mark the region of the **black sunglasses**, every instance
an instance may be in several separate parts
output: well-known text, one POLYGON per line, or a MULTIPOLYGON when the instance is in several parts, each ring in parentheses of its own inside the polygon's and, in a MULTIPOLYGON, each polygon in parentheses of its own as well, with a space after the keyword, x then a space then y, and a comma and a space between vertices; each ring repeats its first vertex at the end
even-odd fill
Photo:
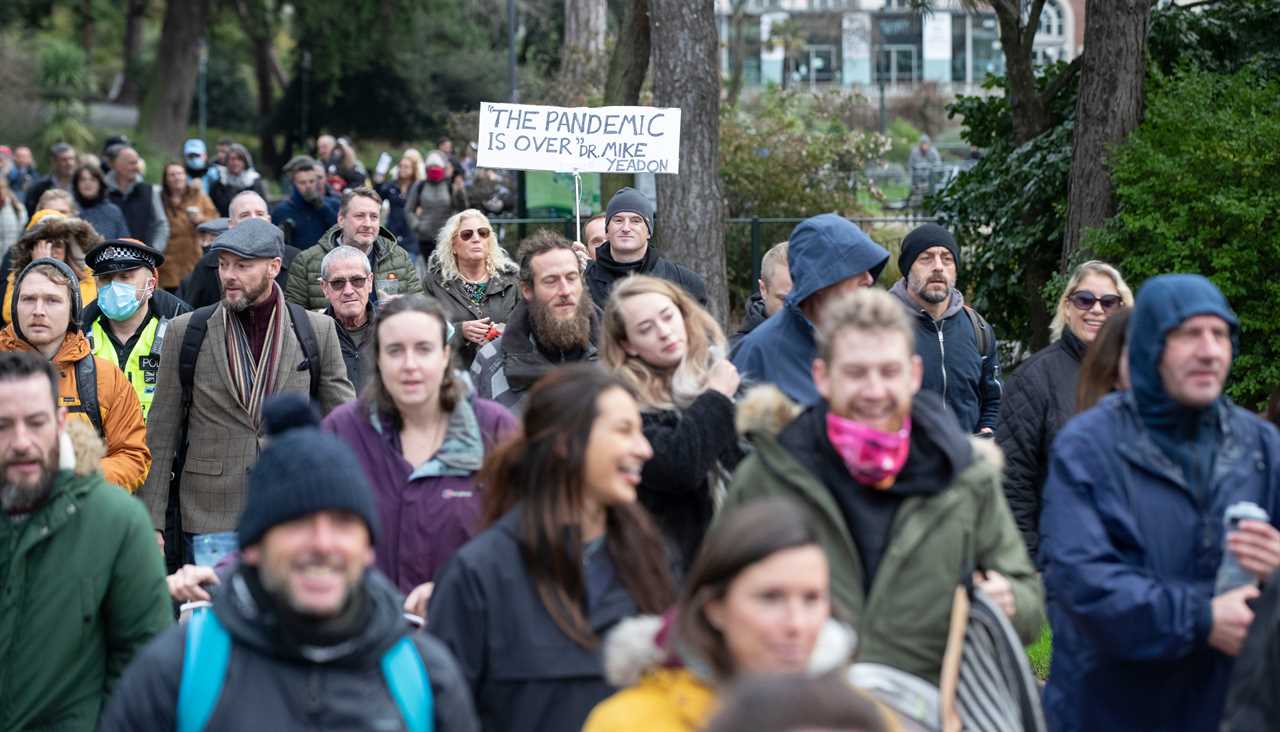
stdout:
POLYGON ((1108 312, 1116 309, 1124 304, 1122 298, 1118 295, 1110 294, 1099 297, 1091 292, 1082 290, 1072 293, 1067 300, 1075 307, 1082 311, 1090 311, 1096 303, 1100 303, 1103 310, 1108 312))

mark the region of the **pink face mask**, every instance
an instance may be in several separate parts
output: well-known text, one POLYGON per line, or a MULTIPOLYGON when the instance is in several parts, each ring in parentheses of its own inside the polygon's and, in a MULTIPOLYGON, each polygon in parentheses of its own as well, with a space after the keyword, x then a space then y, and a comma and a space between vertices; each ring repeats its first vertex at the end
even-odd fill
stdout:
POLYGON ((910 418, 906 417, 901 428, 892 432, 882 431, 828 412, 826 417, 827 433, 832 445, 843 460, 851 476, 861 484, 881 490, 891 487, 905 463, 909 452, 911 423, 910 418))

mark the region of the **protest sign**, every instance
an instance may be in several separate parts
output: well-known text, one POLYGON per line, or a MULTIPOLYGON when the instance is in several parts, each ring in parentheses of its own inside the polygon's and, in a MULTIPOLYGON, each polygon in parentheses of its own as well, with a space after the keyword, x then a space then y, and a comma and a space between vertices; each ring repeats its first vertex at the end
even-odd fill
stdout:
POLYGON ((575 108, 485 102, 481 104, 477 161, 481 167, 568 172, 667 173, 679 173, 680 108, 623 107, 575 108))

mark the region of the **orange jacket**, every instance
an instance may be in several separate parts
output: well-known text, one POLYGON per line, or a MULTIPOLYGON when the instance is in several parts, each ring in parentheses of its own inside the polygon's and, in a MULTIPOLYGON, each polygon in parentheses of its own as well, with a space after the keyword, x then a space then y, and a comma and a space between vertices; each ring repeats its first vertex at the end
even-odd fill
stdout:
MULTIPOLYGON (((98 398, 107 452, 101 463, 105 479, 133 493, 144 482, 151 464, 151 454, 146 443, 146 428, 136 392, 122 371, 106 360, 95 357, 98 398)), ((89 343, 81 332, 68 333, 52 361, 59 378, 60 406, 69 408, 79 406, 74 364, 90 353, 89 343)), ((9 324, 0 333, 0 351, 36 351, 30 344, 16 336, 13 325, 9 324)), ((82 412, 74 412, 71 417, 89 421, 82 412)))

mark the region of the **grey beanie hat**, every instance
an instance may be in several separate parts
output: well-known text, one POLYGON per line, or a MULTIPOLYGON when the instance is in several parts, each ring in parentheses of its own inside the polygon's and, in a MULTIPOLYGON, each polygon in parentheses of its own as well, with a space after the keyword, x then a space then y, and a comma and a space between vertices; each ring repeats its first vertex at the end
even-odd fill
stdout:
POLYGON ((638 214, 644 219, 650 238, 654 232, 653 227, 654 205, 642 192, 630 187, 623 187, 617 191, 609 201, 606 211, 606 231, 609 223, 616 214, 625 212, 638 214))

